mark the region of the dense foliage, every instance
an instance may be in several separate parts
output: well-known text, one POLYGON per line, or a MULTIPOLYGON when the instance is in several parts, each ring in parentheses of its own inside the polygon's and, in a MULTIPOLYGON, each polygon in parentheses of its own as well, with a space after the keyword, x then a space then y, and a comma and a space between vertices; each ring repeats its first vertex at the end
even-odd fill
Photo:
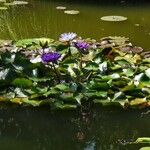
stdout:
POLYGON ((102 105, 112 105, 119 106, 123 108, 134 107, 150 107, 150 58, 145 58, 139 54, 131 52, 123 52, 119 50, 117 46, 103 47, 97 41, 89 39, 84 39, 77 37, 77 35, 73 33, 67 33, 62 35, 61 36, 58 42, 51 39, 44 38, 40 39, 32 39, 20 40, 13 43, 11 50, 4 49, 6 50, 1 51, 0 58, 0 101, 9 102, 26 105, 38 106, 43 105, 49 105, 53 108, 70 109, 80 107, 86 103, 98 103, 102 105))

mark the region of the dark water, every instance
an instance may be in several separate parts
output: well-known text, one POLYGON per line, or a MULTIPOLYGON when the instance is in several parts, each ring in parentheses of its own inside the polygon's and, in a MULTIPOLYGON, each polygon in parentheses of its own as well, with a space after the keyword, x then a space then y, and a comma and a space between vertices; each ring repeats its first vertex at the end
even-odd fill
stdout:
POLYGON ((12 39, 28 38, 35 37, 51 37, 57 39, 61 33, 71 31, 75 32, 84 37, 90 37, 98 39, 105 36, 124 36, 129 37, 132 42, 136 45, 141 46, 148 50, 150 46, 149 42, 150 40, 150 2, 147 0, 94 0, 58 0, 28 0, 30 5, 22 6, 14 6, 9 8, 8 11, 1 11, 0 16, 0 38, 5 39, 11 38, 12 39), (120 15, 128 17, 128 20, 124 22, 103 22, 100 18, 106 15, 120 15), (71 15, 64 14, 62 10, 56 10, 56 6, 61 6, 65 6, 69 9, 75 9, 80 11, 80 14, 75 16, 71 15))
POLYGON ((150 121, 150 117, 147 115, 143 115, 138 111, 134 111, 104 110, 100 109, 102 108, 94 109, 90 114, 82 116, 75 112, 59 112, 51 113, 48 108, 37 109, 25 108, 6 108, 0 109, 0 150, 28 150, 26 149, 34 150, 137 150, 143 146, 141 145, 126 145, 127 142, 134 141, 136 138, 150 135, 150 129, 149 131, 150 121))

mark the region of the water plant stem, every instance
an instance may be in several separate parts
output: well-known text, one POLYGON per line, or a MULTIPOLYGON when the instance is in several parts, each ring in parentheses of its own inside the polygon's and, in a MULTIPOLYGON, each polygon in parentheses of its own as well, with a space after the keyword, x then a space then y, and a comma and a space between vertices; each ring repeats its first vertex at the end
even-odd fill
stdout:
POLYGON ((54 64, 53 62, 52 65, 57 78, 59 83, 61 82, 60 79, 60 77, 54 64))

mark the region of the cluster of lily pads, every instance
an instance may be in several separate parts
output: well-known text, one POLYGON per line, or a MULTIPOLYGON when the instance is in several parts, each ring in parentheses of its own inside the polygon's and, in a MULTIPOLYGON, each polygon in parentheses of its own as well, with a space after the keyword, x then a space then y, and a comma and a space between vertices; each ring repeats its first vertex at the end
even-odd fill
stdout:
POLYGON ((7 10, 9 6, 14 6, 18 5, 16 6, 21 5, 26 5, 29 3, 26 1, 16 0, 9 2, 8 2, 5 0, 0 0, 0 10, 7 10))
POLYGON ((29 105, 33 106, 50 105, 51 108, 64 109, 73 109, 79 107, 83 107, 83 104, 99 104, 103 106, 116 106, 124 108, 141 108, 150 106, 150 58, 147 54, 146 58, 141 53, 133 51, 138 47, 132 47, 130 43, 126 43, 126 38, 114 38, 115 40, 111 38, 105 38, 100 41, 98 41, 91 39, 83 39, 74 33, 65 33, 60 36, 58 41, 46 38, 32 39, 26 39, 17 41, 12 44, 4 43, 0 53, 0 101, 3 102, 14 103, 22 105, 29 105), (121 50, 126 48, 124 44, 132 49, 125 51, 121 50), (109 43, 112 39, 113 43, 109 43), (121 42, 121 45, 117 44, 121 42))

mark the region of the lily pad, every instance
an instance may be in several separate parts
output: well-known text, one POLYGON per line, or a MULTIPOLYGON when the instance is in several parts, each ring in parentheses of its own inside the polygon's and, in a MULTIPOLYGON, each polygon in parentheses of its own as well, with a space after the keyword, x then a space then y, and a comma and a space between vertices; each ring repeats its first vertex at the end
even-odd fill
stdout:
POLYGON ((78 10, 68 10, 64 11, 65 14, 76 15, 80 13, 78 10))
POLYGON ((5 7, 0 7, 0 10, 7 10, 9 8, 5 7))
POLYGON ((139 150, 150 150, 150 147, 143 147, 139 150))
POLYGON ((136 143, 146 143, 150 144, 150 137, 142 137, 138 138, 135 142, 136 143))
POLYGON ((5 0, 0 0, 0 3, 5 3, 7 1, 5 0))
POLYGON ((25 5, 29 3, 26 1, 13 1, 13 4, 16 5, 25 5))
POLYGON ((65 10, 67 8, 63 6, 57 6, 56 9, 61 10, 65 10))
POLYGON ((16 5, 12 2, 10 3, 4 3, 5 6, 12 6, 16 5))
POLYGON ((27 5, 29 3, 25 1, 14 1, 10 3, 5 3, 4 5, 8 6, 21 5, 27 5))
POLYGON ((106 21, 118 22, 127 20, 127 17, 121 16, 105 16, 101 17, 101 20, 106 21))

